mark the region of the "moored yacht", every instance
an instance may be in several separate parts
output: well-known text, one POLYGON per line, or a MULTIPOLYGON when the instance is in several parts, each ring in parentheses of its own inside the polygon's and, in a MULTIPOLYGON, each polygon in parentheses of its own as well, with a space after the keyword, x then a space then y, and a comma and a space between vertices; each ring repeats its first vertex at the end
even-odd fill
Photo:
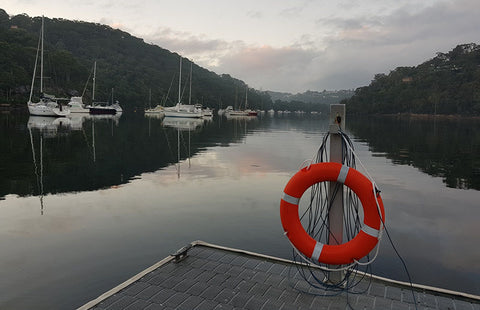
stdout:
POLYGON ((70 110, 57 102, 61 98, 57 98, 54 96, 45 94, 43 91, 43 61, 44 55, 43 51, 44 39, 44 18, 42 15, 42 21, 39 42, 37 50, 34 69, 33 73, 31 86, 29 99, 27 103, 28 109, 30 115, 39 116, 52 116, 56 117, 61 116, 66 116, 70 114, 70 110), (40 51, 40 98, 38 102, 32 102, 33 91, 35 82, 36 72, 39 54, 40 51))

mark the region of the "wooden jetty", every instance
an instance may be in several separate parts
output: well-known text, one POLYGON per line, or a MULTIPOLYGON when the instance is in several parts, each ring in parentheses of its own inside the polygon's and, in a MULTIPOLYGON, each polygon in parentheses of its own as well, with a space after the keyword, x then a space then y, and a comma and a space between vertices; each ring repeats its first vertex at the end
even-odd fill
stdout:
POLYGON ((79 310, 94 309, 102 310, 124 309, 128 310, 139 309, 151 310, 158 309, 202 310, 237 309, 264 310, 313 309, 425 309, 480 310, 480 296, 391 280, 374 276, 364 277, 353 289, 336 293, 312 287, 297 272, 303 266, 291 261, 241 250, 228 248, 199 241, 196 241, 79 308, 79 310))

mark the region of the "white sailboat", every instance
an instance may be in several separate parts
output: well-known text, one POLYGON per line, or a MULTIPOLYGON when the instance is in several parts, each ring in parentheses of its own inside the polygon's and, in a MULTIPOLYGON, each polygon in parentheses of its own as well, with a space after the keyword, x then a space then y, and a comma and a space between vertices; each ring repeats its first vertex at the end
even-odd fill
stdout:
POLYGON ((245 112, 246 112, 248 116, 257 116, 258 114, 256 110, 254 110, 248 109, 248 85, 246 86, 245 103, 245 112))
POLYGON ((114 100, 114 88, 112 88, 111 95, 111 107, 115 109, 116 111, 116 113, 123 113, 123 109, 120 105, 118 100, 114 100))
POLYGON ((162 116, 163 116, 164 112, 164 107, 160 105, 158 105, 152 108, 146 109, 144 113, 147 115, 152 114, 158 114, 162 116))
POLYGON ((190 101, 191 99, 191 85, 192 69, 192 65, 190 71, 190 87, 189 104, 185 105, 181 103, 181 77, 182 57, 180 57, 180 68, 178 94, 178 103, 174 107, 164 108, 165 117, 172 117, 195 118, 202 118, 202 113, 201 109, 196 109, 194 105, 192 105, 190 101))
POLYGON ((69 108, 65 107, 56 102, 59 99, 54 96, 43 93, 43 62, 44 54, 43 56, 44 44, 44 18, 42 15, 42 22, 40 35, 35 62, 34 72, 33 73, 31 86, 29 99, 27 103, 28 108, 30 115, 39 116, 52 116, 56 117, 61 116, 66 116, 70 114, 69 108), (40 50, 40 98, 39 102, 32 102, 33 91, 34 87, 39 53, 40 50))
MULTIPOLYGON (((164 106, 160 104, 159 104, 152 108, 151 105, 151 88, 149 91, 149 108, 144 110, 145 115, 150 116, 159 117, 163 117, 164 115, 164 106)), ((167 96, 168 98, 168 94, 167 92, 167 96)), ((169 90, 170 92, 170 89, 169 90)), ((163 103, 163 100, 162 101, 163 103)))
MULTIPOLYGON (((236 88, 235 97, 235 109, 232 108, 234 107, 228 106, 225 112, 226 116, 247 116, 248 114, 248 112, 244 110, 243 110, 239 107, 237 107, 237 90, 236 88)), ((248 91, 248 88, 247 89, 248 91)))

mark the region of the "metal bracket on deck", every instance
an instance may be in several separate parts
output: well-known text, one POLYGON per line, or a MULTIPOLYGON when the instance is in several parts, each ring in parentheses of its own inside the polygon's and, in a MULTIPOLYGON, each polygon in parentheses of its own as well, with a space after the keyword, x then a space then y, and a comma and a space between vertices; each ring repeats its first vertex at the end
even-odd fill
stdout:
POLYGON ((174 258, 174 262, 177 263, 183 260, 187 257, 187 253, 190 248, 192 248, 192 245, 190 244, 178 250, 175 253, 171 254, 174 258))

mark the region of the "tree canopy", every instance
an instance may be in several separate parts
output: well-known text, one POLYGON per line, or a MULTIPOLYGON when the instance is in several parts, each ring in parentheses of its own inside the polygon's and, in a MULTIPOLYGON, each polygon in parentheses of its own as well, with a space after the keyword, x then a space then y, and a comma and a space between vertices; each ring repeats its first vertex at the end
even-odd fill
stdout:
MULTIPOLYGON (((106 101, 110 97, 113 89, 115 98, 120 101, 125 110, 142 109, 148 105, 150 91, 153 105, 163 102, 169 92, 169 98, 165 105, 175 105, 177 98, 178 73, 180 55, 144 41, 125 32, 105 25, 61 19, 45 19, 45 91, 60 96, 82 95, 86 84, 88 88, 84 95, 84 102, 91 100, 92 83, 87 84, 94 62, 97 61, 95 98, 106 101), (174 87, 168 92, 173 81, 174 87)), ((24 14, 9 17, 5 10, 0 10, 0 86, 0 100, 10 102, 25 103, 29 93, 41 25, 41 17, 30 17, 24 14)), ((224 107, 233 103, 236 89, 244 89, 248 86, 242 81, 225 74, 219 75, 192 63, 192 102, 213 108, 224 107)), ((248 96, 250 108, 259 108, 264 104, 273 104, 268 93, 250 88, 248 96)), ((182 74, 184 87, 190 73, 190 66, 184 58, 182 74)), ((187 91, 182 99, 186 101, 187 91)))
POLYGON ((427 114, 439 114, 480 115, 480 46, 473 43, 459 45, 447 53, 439 53, 433 58, 415 67, 398 67, 388 74, 376 74, 369 86, 357 88, 352 98, 341 101, 347 105, 347 113, 374 114, 410 113, 427 114))

